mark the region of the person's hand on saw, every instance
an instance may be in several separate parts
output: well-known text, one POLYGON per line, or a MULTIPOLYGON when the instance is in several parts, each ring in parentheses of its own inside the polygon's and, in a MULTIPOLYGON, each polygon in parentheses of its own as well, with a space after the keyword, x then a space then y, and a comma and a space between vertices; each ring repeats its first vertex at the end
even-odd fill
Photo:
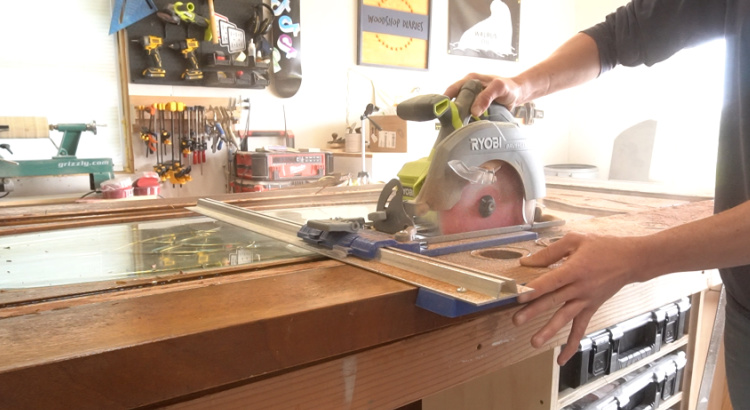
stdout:
POLYGON ((448 87, 444 94, 451 98, 455 98, 462 85, 467 81, 473 79, 478 79, 485 88, 475 99, 471 109, 473 115, 479 117, 490 105, 493 100, 511 110, 517 106, 554 92, 574 86, 596 78, 600 70, 600 66, 597 47, 593 39, 586 35, 579 33, 571 38, 545 60, 514 77, 509 78, 472 73, 448 87))
POLYGON ((520 101, 520 96, 521 88, 513 79, 490 75, 471 73, 453 84, 443 93, 450 98, 456 98, 460 89, 466 81, 475 79, 480 81, 484 89, 475 99, 470 110, 473 116, 479 117, 489 107, 493 100, 511 110, 516 106, 526 101, 520 101))

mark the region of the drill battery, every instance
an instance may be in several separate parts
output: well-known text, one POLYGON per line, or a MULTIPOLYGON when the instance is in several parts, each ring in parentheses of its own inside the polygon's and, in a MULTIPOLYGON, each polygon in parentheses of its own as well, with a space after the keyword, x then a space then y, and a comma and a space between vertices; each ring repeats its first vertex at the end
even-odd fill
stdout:
POLYGON ((256 152, 241 152, 236 152, 236 176, 241 179, 259 181, 278 181, 315 180, 321 178, 331 173, 333 169, 333 155, 329 152, 290 152, 286 151, 256 152))

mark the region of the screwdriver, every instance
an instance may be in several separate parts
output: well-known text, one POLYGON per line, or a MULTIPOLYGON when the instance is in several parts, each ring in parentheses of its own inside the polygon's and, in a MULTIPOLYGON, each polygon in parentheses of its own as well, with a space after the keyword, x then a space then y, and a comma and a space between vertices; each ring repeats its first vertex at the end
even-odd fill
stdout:
POLYGON ((148 111, 153 121, 153 108, 151 107, 141 105, 136 107, 138 111, 138 121, 141 127, 141 139, 144 140, 146 147, 146 157, 148 157, 149 153, 153 153, 157 152, 157 148, 156 141, 149 126, 146 126, 146 123, 144 113, 148 111))
POLYGON ((184 132, 184 127, 185 113, 186 105, 182 102, 176 102, 176 108, 178 115, 178 128, 180 145, 178 153, 178 156, 181 152, 183 156, 190 153, 189 144, 187 137, 184 132))
POLYGON ((156 109, 153 105, 144 107, 144 111, 148 112, 150 117, 149 123, 147 131, 149 140, 149 145, 148 147, 151 152, 156 154, 158 160, 158 142, 155 136, 156 135, 153 130, 154 128, 154 120, 156 109))
POLYGON ((145 106, 139 105, 134 107, 137 113, 137 125, 140 129, 140 138, 145 142, 146 148, 146 157, 148 157, 149 151, 148 147, 149 143, 147 131, 144 125, 145 120, 144 115, 145 106))
POLYGON ((160 126, 161 130, 160 131, 161 143, 163 144, 162 157, 162 163, 164 160, 167 152, 165 147, 172 144, 170 135, 165 128, 164 124, 166 104, 164 103, 157 103, 156 105, 159 112, 160 122, 160 126))
MULTIPOLYGON (((167 104, 167 108, 170 112, 170 121, 171 123, 170 128, 170 132, 173 138, 174 136, 174 121, 175 113, 177 110, 177 103, 173 101, 168 103, 167 104)), ((171 158, 174 163, 175 160, 175 145, 173 142, 171 149, 171 158)))
POLYGON ((194 108, 189 106, 185 108, 187 120, 187 134, 185 140, 185 146, 183 149, 183 156, 187 157, 189 166, 195 163, 195 152, 193 144, 192 125, 192 115, 194 108))

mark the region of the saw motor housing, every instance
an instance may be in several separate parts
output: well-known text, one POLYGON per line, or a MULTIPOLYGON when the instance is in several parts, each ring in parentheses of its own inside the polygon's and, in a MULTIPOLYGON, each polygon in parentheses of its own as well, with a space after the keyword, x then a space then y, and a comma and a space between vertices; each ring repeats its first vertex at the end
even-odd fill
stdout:
POLYGON ((511 122, 502 122, 482 120, 471 123, 455 131, 438 143, 432 154, 428 171, 423 184, 415 199, 416 204, 425 203, 432 211, 445 211, 454 207, 460 201, 464 186, 473 182, 457 174, 455 167, 450 165, 454 161, 459 161, 469 169, 475 169, 487 164, 503 167, 511 166, 522 180, 524 199, 524 221, 532 224, 536 200, 544 197, 546 193, 545 181, 543 167, 535 152, 531 148, 527 139, 523 134, 518 124, 511 122))

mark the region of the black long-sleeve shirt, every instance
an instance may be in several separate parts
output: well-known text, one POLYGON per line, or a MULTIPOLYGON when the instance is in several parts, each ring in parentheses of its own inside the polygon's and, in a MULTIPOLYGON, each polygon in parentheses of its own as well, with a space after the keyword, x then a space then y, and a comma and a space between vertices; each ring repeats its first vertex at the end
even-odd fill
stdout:
MULTIPOLYGON (((750 200, 750 0, 634 0, 606 17, 605 21, 583 31, 595 40, 600 54, 601 74, 619 65, 634 66, 642 64, 650 66, 671 56, 681 49, 723 36, 726 42, 724 98, 720 125, 715 192, 715 212, 720 212, 750 200)), ((750 318, 750 265, 721 270, 722 279, 726 286, 729 303, 738 308, 750 318)))

